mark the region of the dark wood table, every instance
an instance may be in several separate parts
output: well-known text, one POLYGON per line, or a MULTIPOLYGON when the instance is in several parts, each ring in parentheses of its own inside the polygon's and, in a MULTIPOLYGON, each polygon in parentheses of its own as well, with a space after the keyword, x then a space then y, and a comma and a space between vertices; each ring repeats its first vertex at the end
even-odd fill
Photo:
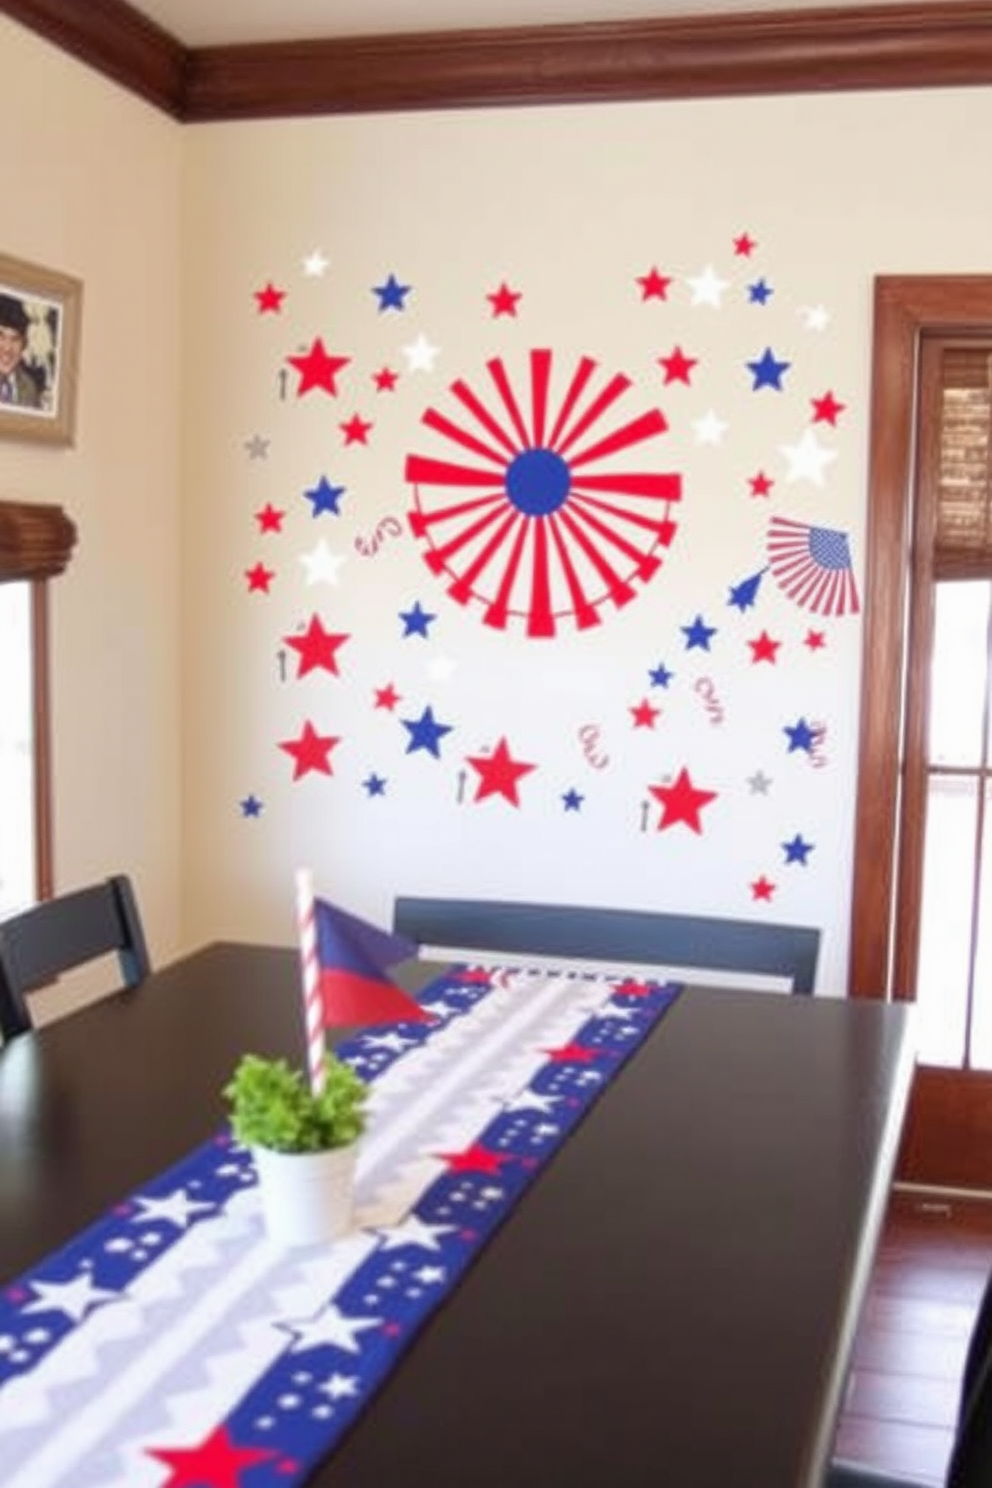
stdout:
MULTIPOLYGON (((895 1160, 912 1062, 905 1009, 875 1003, 697 988, 685 992, 549 1165, 313 1482, 326 1488, 539 1488, 583 1482, 610 1488, 818 1488, 830 1446, 852 1340, 895 1160)), ((303 1059, 297 955, 292 950, 217 944, 158 972, 139 989, 103 1001, 0 1050, 0 1282, 27 1268, 143 1181, 202 1141, 224 1120, 219 1091, 243 1049, 303 1059)))

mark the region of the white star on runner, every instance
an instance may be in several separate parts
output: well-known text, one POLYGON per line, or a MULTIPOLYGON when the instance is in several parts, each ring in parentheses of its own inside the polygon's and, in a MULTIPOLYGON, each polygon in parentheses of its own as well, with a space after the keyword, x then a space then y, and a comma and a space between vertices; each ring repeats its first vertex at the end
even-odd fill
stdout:
POLYGON ((720 445, 729 427, 728 422, 719 418, 715 411, 709 410, 705 415, 698 419, 692 421, 697 444, 720 445))
POLYGON ((402 348, 404 356, 407 357, 408 371, 432 371, 440 349, 428 341, 425 335, 421 333, 416 340, 402 348))
POLYGON ((136 1217, 139 1222, 151 1221, 156 1222, 164 1220, 184 1229, 196 1215, 212 1212, 214 1205, 190 1199, 182 1188, 169 1195, 157 1198, 151 1197, 139 1197, 136 1201, 142 1208, 136 1217))
POLYGON ((508 1103, 510 1108, 515 1111, 532 1110, 545 1114, 550 1113, 560 1097, 544 1094, 530 1090, 523 1090, 508 1103))
POLYGON ((451 1233, 455 1227, 448 1225, 427 1225, 416 1216, 410 1216, 402 1224, 378 1231, 381 1237, 381 1250, 386 1251, 406 1246, 415 1246, 432 1250, 439 1249, 437 1236, 451 1233))
POLYGON ((447 1273, 445 1268, 437 1266, 423 1266, 415 1273, 415 1278, 425 1285, 441 1283, 445 1280, 447 1273))
POLYGON ((333 585, 338 585, 338 571, 345 560, 343 555, 334 554, 330 549, 325 539, 321 539, 311 551, 300 556, 300 561, 306 569, 306 581, 309 586, 321 582, 333 585))
POLYGON ((74 1322, 80 1322, 91 1308, 105 1302, 120 1299, 123 1294, 96 1286, 90 1276, 81 1275, 66 1283, 38 1281, 30 1283, 38 1296, 24 1307, 24 1313, 61 1311, 74 1322))
POLYGON ((723 296, 729 287, 729 282, 719 278, 712 265, 707 265, 701 274, 687 279, 691 292, 693 305, 707 305, 721 309, 723 296))
POLYGON ((384 1049, 390 1052, 401 1053, 408 1049, 411 1041, 396 1032, 392 1032, 380 1035, 367 1035, 365 1041, 370 1048, 384 1049))
POLYGON ((317 1388, 334 1400, 348 1398, 356 1396, 358 1392, 358 1378, 351 1376, 346 1376, 336 1373, 332 1373, 331 1378, 317 1388))
POLYGON ((333 1346, 352 1353, 359 1353, 357 1335, 364 1331, 382 1326, 383 1318, 348 1318, 333 1302, 314 1318, 280 1325, 294 1335, 293 1353, 325 1346, 333 1346))
POLYGON ((824 473, 826 466, 837 458, 837 453, 819 442, 813 429, 807 429, 797 444, 779 446, 780 452, 786 457, 789 467, 786 479, 791 482, 805 478, 818 486, 824 486, 824 473))

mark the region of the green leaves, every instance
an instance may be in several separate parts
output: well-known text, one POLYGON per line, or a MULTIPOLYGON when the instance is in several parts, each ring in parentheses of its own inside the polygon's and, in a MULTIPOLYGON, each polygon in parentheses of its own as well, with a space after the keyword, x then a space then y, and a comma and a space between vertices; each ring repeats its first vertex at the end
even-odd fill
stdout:
POLYGON ((325 1057, 326 1082, 323 1091, 315 1097, 301 1072, 293 1070, 286 1061, 244 1054, 223 1093, 230 1106, 232 1129, 237 1140, 247 1146, 260 1146, 283 1152, 311 1152, 346 1146, 357 1139, 365 1129, 368 1088, 348 1066, 329 1053, 325 1057))

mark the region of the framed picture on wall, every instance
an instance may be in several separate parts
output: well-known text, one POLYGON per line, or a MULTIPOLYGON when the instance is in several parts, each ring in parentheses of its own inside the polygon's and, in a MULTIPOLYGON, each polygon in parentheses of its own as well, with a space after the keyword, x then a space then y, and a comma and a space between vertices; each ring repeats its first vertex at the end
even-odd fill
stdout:
POLYGON ((0 253, 0 437, 68 445, 73 443, 81 318, 82 284, 78 279, 0 253))

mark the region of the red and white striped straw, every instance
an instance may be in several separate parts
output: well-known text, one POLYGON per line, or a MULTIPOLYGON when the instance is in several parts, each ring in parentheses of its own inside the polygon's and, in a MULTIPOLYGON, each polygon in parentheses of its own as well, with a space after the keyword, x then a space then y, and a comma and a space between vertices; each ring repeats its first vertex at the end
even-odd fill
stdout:
POLYGON ((326 1078, 324 1066, 325 1050, 325 1035, 318 955, 312 874, 309 870, 301 869, 296 874, 297 920, 301 959, 302 983, 309 1077, 312 1091, 316 1096, 323 1090, 326 1078))

